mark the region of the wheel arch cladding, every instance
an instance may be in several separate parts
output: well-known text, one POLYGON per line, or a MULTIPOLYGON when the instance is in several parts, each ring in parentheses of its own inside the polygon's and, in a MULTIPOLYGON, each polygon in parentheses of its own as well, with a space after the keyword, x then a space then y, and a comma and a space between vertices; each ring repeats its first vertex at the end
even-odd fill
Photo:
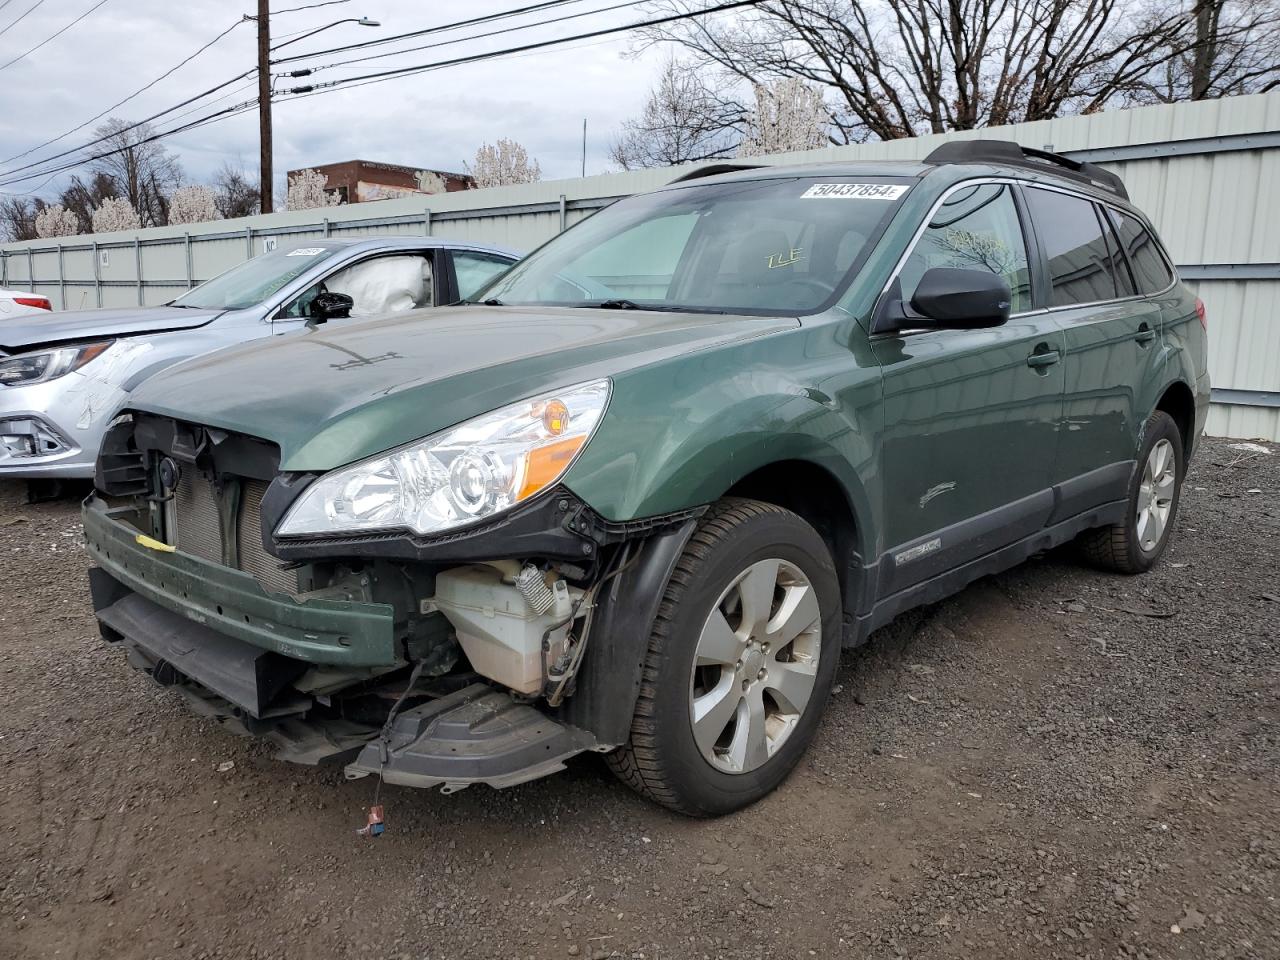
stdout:
POLYGON ((1190 459, 1193 444, 1192 434, 1195 422, 1195 398, 1192 390, 1184 381, 1176 380, 1169 384, 1163 391, 1154 410, 1166 412, 1177 426, 1182 442, 1184 460, 1190 459))

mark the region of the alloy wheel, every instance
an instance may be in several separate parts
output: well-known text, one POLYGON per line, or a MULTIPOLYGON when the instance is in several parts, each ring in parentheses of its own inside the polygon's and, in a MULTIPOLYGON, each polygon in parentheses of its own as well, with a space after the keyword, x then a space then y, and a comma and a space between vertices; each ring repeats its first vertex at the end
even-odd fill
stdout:
POLYGON ((1161 439, 1154 446, 1148 456, 1137 495, 1135 528, 1138 542, 1143 551, 1150 552, 1160 544, 1166 532, 1176 488, 1176 467, 1174 450, 1169 440, 1161 439))
POLYGON ((777 558, 754 562, 727 587, 710 612, 697 642, 690 689, 690 718, 697 749, 712 766, 725 773, 738 774, 754 770, 766 763, 790 736, 810 702, 815 686, 821 646, 821 614, 815 589, 799 567, 777 558))

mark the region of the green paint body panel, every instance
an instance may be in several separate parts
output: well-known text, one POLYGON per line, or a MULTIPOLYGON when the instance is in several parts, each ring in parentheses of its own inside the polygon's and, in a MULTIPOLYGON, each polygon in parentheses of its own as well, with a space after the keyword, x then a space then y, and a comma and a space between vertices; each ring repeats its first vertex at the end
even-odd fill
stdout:
POLYGON ((223 634, 267 650, 310 662, 351 667, 387 667, 401 662, 396 652, 393 609, 390 605, 322 599, 298 603, 291 598, 266 593, 253 576, 185 553, 152 550, 137 543, 138 530, 110 515, 103 501, 95 497, 82 510, 87 550, 95 563, 120 583, 149 600, 223 634))
POLYGON ((1208 402, 1204 339, 1190 294, 1178 283, 1166 296, 1113 304, 1097 324, 1098 309, 1034 311, 993 329, 870 335, 873 306, 936 201, 955 183, 991 175, 1062 184, 1050 174, 977 165, 866 169, 844 164, 847 172, 919 176, 834 308, 801 319, 616 310, 469 306, 418 312, 224 350, 173 368, 142 384, 130 402, 135 408, 261 437, 279 444, 283 470, 322 472, 418 439, 521 398, 605 376, 614 384, 608 410, 595 435, 565 477, 565 484, 608 520, 625 521, 706 505, 761 466, 797 459, 821 466, 842 485, 857 520, 857 553, 870 565, 897 546, 1032 496, 1088 471, 1133 459, 1145 420, 1169 384, 1182 380, 1195 394, 1197 436, 1208 402), (1029 367, 1026 357, 1042 346, 1062 352, 1061 364, 1029 367), (1162 329, 1155 343, 1140 348, 1130 336, 1143 321, 1162 329))

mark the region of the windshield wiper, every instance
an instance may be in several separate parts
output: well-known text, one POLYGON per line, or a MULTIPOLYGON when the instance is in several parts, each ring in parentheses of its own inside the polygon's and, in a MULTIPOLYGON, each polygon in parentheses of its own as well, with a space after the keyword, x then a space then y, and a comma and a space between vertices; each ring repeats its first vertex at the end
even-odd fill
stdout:
POLYGON ((720 309, 677 304, 659 303, 642 304, 625 298, 616 298, 593 303, 582 303, 574 305, 581 308, 600 309, 635 310, 654 312, 724 314, 728 312, 720 309))
POLYGON ((505 303, 501 300, 497 298, 490 298, 481 302, 482 305, 489 306, 505 306, 505 303))

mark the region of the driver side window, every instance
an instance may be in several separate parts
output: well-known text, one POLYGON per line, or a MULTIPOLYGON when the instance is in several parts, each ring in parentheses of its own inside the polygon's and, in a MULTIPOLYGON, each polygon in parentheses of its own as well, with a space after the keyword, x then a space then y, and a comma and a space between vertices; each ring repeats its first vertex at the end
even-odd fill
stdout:
POLYGON ((899 276, 904 301, 910 301, 924 273, 932 267, 987 271, 1003 277, 1012 292, 1010 313, 1029 311, 1032 306, 1028 255, 1010 185, 988 183, 955 190, 939 207, 908 258, 899 276))
POLYGON ((341 268, 305 290, 277 314, 278 319, 305 319, 310 317, 311 304, 321 292, 348 294, 354 300, 351 317, 366 317, 432 306, 434 302, 433 275, 430 256, 421 254, 395 254, 367 259, 341 268))

